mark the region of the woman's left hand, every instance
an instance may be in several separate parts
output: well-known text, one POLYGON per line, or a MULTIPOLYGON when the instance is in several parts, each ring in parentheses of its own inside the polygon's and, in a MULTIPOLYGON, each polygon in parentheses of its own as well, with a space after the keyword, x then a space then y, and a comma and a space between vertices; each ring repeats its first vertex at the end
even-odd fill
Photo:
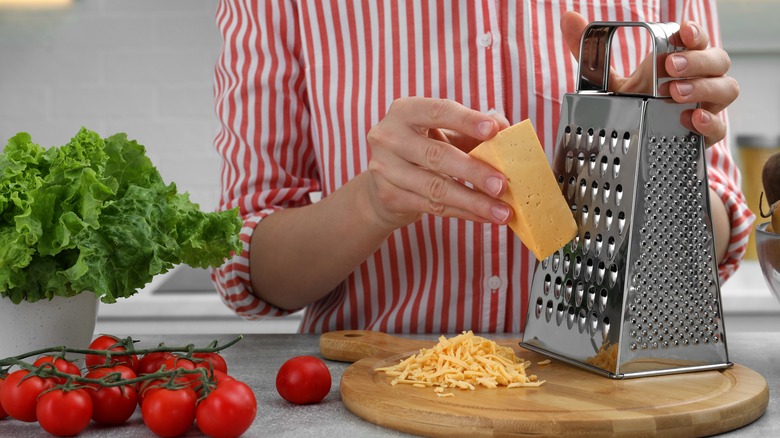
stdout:
MULTIPOLYGON (((702 135, 707 147, 723 139, 726 134, 726 123, 718 114, 731 104, 739 96, 739 85, 735 79, 727 75, 731 62, 727 53, 722 49, 709 46, 709 36, 696 22, 686 22, 681 24, 679 35, 681 41, 687 50, 667 56, 664 64, 666 73, 669 77, 682 79, 670 82, 669 95, 678 103, 700 102, 700 108, 684 113, 681 122, 685 127, 702 135)), ((579 55, 579 46, 583 30, 588 23, 580 14, 568 10, 561 19, 561 27, 565 41, 576 59, 579 55)), ((637 89, 637 84, 647 82, 648 76, 652 74, 652 60, 647 59, 630 77, 623 77, 610 68, 609 89, 617 92, 637 89)))

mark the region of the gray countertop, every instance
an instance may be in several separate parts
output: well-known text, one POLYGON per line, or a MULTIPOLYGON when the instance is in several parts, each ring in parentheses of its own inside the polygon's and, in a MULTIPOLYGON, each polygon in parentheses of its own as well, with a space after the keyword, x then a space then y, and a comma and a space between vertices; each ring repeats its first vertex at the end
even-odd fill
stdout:
MULTIPOLYGON (((320 404, 300 406, 291 404, 280 398, 275 389, 276 371, 286 359, 300 355, 319 355, 319 337, 315 335, 285 334, 251 334, 223 353, 228 362, 230 374, 254 388, 258 404, 257 418, 244 436, 251 437, 267 436, 282 437, 322 436, 341 437, 396 437, 408 435, 367 422, 349 412, 341 401, 339 390, 339 380, 348 363, 326 361, 333 377, 333 385, 327 397, 320 404)), ((737 332, 729 334, 729 355, 731 360, 754 370, 762 375, 768 382, 770 394, 769 405, 765 414, 755 422, 725 435, 734 437, 761 436, 765 437, 780 436, 780 413, 776 396, 780 388, 780 368, 777 364, 780 353, 780 334, 771 332, 737 332)), ((99 427, 92 423, 79 437, 155 437, 145 426, 138 411, 124 426, 107 428, 99 427)), ((216 339, 226 342, 235 337, 230 335, 188 335, 148 336, 136 336, 139 348, 155 346, 161 342, 171 345, 193 344, 203 346, 216 339)), ((35 423, 24 423, 7 418, 0 421, 0 437, 39 437, 50 436, 35 423)), ((198 429, 194 427, 184 436, 200 436, 198 429)), ((114 333, 120 337, 127 334, 114 333)))

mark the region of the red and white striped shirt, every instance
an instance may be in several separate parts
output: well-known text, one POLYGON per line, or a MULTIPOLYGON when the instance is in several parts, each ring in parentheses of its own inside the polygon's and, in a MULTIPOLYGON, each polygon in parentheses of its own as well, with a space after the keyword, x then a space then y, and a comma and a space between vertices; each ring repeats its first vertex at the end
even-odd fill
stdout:
MULTIPOLYGON (((238 207, 246 222, 242 232, 244 250, 212 274, 223 301, 245 319, 289 314, 252 295, 249 276, 249 239, 257 223, 276 210, 309 204, 313 191, 327 196, 368 167, 369 155, 366 133, 382 119, 393 99, 414 95, 452 99, 478 111, 499 110, 513 123, 530 118, 551 161, 563 94, 575 90, 576 63, 561 38, 560 18, 565 10, 577 10, 589 20, 665 22, 695 20, 706 28, 714 44, 721 44, 714 0, 507 1, 391 0, 222 0, 217 11, 217 23, 225 42, 216 65, 215 88, 216 110, 222 124, 214 144, 224 160, 221 174, 222 194, 220 209, 238 207)), ((521 332, 536 260, 508 227, 425 215, 420 221, 395 231, 376 253, 358 267, 336 290, 306 308, 301 332, 317 332, 346 329, 365 329, 412 333, 452 333, 470 329, 479 332, 521 332)), ((733 273, 743 256, 753 218, 740 191, 740 176, 724 141, 708 149, 710 185, 724 201, 731 217, 732 234, 727 258, 718 269, 722 281, 733 273)), ((634 32, 612 55, 618 71, 625 75, 634 70, 648 50, 647 41, 634 32)))

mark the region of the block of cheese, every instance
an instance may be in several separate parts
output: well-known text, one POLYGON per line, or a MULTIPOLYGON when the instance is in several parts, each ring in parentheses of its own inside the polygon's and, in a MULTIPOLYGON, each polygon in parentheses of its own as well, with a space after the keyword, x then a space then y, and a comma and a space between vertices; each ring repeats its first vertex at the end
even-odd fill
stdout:
POLYGON ((508 181, 508 188, 501 199, 513 208, 514 214, 508 225, 525 245, 533 252, 537 259, 541 260, 551 255, 575 237, 578 230, 573 214, 561 191, 530 121, 526 120, 501 131, 493 138, 484 142, 471 151, 470 155, 487 163, 504 174, 508 181))

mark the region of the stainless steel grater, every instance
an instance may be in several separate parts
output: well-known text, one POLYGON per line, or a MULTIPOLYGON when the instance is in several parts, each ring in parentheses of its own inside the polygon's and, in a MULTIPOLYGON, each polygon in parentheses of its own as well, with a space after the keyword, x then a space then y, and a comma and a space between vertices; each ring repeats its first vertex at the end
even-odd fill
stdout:
POLYGON ((663 94, 665 78, 658 77, 667 54, 685 49, 676 40, 679 26, 673 23, 591 22, 582 35, 577 92, 564 95, 553 170, 578 223, 579 233, 572 241, 536 266, 521 346, 617 379, 725 368, 729 365, 712 233, 703 138, 680 125, 681 113, 696 106, 679 104, 663 94), (631 26, 645 28, 650 34, 654 59, 653 80, 645 94, 616 94, 607 91, 611 43, 617 29, 631 26))

